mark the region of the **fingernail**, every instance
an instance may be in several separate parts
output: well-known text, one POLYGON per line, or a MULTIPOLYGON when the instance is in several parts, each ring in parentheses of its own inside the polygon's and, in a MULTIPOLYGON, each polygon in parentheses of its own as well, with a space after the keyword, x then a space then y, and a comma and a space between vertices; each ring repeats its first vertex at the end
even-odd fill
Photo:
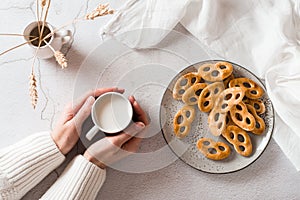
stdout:
POLYGON ((87 104, 91 104, 94 103, 95 100, 93 96, 89 96, 87 100, 86 101, 87 104))
POLYGON ((136 129, 139 131, 145 128, 145 124, 141 122, 137 122, 136 125, 136 129))

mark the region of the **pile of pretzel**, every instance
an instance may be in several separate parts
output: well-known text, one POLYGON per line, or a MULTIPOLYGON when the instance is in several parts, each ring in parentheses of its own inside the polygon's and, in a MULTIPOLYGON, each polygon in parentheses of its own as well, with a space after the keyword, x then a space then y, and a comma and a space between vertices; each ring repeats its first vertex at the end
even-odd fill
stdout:
MULTIPOLYGON (((243 156, 250 156, 252 153, 252 144, 251 139, 248 133, 250 132, 256 135, 261 135, 265 129, 265 123, 263 119, 260 115, 265 112, 265 106, 261 98, 265 92, 257 83, 250 79, 241 77, 235 78, 233 74, 233 66, 228 62, 217 62, 215 63, 208 63, 200 66, 197 72, 192 72, 185 74, 178 79, 175 84, 173 90, 173 99, 180 100, 185 104, 175 115, 173 120, 174 132, 178 138, 184 138, 190 131, 192 122, 194 121, 196 114, 195 104, 201 112, 208 113, 208 124, 210 132, 215 136, 221 136, 225 138, 227 142, 233 145, 236 152, 243 156)), ((200 138, 197 143, 197 147, 202 154, 208 158, 214 160, 221 160, 226 158, 230 155, 231 151, 230 147, 225 142, 217 142, 210 138, 200 138)))

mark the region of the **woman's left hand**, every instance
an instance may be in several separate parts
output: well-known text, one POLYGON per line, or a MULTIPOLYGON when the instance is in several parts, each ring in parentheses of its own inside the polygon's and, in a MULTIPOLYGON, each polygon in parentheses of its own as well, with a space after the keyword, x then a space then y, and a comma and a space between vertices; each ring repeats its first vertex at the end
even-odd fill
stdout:
POLYGON ((96 97, 108 92, 116 92, 123 93, 124 91, 123 89, 113 88, 102 88, 100 89, 96 89, 95 91, 91 91, 73 103, 69 103, 65 108, 61 117, 56 126, 52 132, 51 135, 54 141, 62 153, 62 154, 66 155, 74 146, 77 142, 79 138, 81 129, 83 123, 91 113, 91 109, 96 97))

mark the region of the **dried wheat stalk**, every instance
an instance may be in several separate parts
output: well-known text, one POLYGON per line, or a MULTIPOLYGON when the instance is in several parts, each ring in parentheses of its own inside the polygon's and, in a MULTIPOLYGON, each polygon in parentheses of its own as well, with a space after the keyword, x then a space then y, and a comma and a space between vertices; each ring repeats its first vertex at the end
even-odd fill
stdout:
POLYGON ((54 54, 54 56, 56 60, 61 67, 62 69, 67 68, 67 59, 66 59, 64 54, 59 51, 55 51, 54 54))
POLYGON ((31 99, 31 103, 34 109, 35 109, 37 104, 38 98, 37 86, 37 82, 34 73, 34 66, 37 55, 37 53, 43 40, 42 36, 43 34, 45 23, 50 5, 50 0, 41 0, 42 11, 41 12, 41 16, 39 15, 38 10, 38 1, 37 4, 37 18, 39 31, 39 35, 38 40, 39 38, 39 43, 34 56, 34 59, 31 72, 29 79, 29 90, 31 99), (42 28, 40 31, 40 26, 39 21, 40 23, 40 17, 42 16, 44 8, 46 5, 47 3, 46 13, 43 20, 42 28))
POLYGON ((58 50, 56 50, 48 43, 49 42, 43 41, 47 44, 54 54, 54 56, 56 60, 61 67, 62 69, 67 68, 67 62, 68 62, 64 54, 58 50))
MULTIPOLYGON (((86 19, 87 20, 93 20, 97 17, 108 15, 114 13, 114 10, 109 8, 109 4, 104 4, 106 5, 101 4, 94 10, 89 14, 88 14, 84 17, 73 20, 72 21, 71 23, 67 23, 67 24, 57 29, 50 33, 46 36, 42 38, 46 21, 47 19, 49 8, 50 8, 51 0, 37 0, 37 17, 39 33, 39 37, 36 37, 25 43, 23 43, 12 48, 1 53, 0 52, 0 56, 12 50, 31 42, 35 40, 39 39, 39 43, 35 53, 33 62, 32 69, 30 76, 30 80, 29 85, 30 85, 29 92, 30 90, 31 103, 34 109, 35 109, 37 104, 38 98, 37 85, 37 81, 34 74, 34 68, 35 62, 37 55, 37 53, 41 45, 42 41, 46 42, 46 39, 52 36, 53 36, 54 33, 68 25, 76 23, 78 21, 86 19), (42 6, 41 14, 39 11, 39 1, 40 3, 41 8, 42 6), (40 30, 40 24, 41 18, 43 18, 42 22, 42 26, 40 30), (45 14, 43 16, 43 14, 45 10, 45 14)), ((56 60, 62 68, 66 68, 67 66, 67 59, 66 59, 64 54, 59 51, 54 50, 51 46, 52 45, 49 45, 54 53, 56 60)), ((1 35, 23 36, 24 35, 18 34, 0 34, 1 35)), ((31 37, 33 36, 28 36, 31 37)))
POLYGON ((1 56, 13 50, 25 45, 30 43, 31 42, 32 42, 38 39, 38 37, 35 38, 30 40, 24 43, 18 45, 6 50, 5 51, 0 53, 0 57, 1 56))
POLYGON ((25 37, 34 38, 32 37, 36 38, 36 36, 27 35, 15 33, 0 33, 0 36, 18 36, 25 37))
POLYGON ((42 8, 45 7, 48 1, 46 0, 41 0, 41 4, 42 8))
MULTIPOLYGON (((40 36, 39 45, 41 44, 44 38, 42 38, 45 26, 45 24, 47 20, 49 10, 50 6, 51 0, 46 0, 47 4, 46 10, 44 16, 42 23, 42 27, 40 33, 39 32, 40 36)), ((44 7, 42 7, 41 16, 42 17, 44 9, 44 7)))
POLYGON ((114 12, 114 10, 109 8, 109 4, 101 4, 97 6, 97 8, 90 13, 85 16, 85 19, 90 20, 94 20, 96 17, 103 16, 111 14, 115 13, 114 12))
POLYGON ((34 109, 36 108, 38 97, 37 86, 37 82, 34 74, 32 70, 30 77, 28 78, 30 78, 29 85, 29 90, 31 99, 31 103, 34 109))
POLYGON ((112 9, 110 9, 108 8, 109 4, 105 4, 105 5, 100 4, 95 10, 85 16, 81 18, 78 18, 74 20, 72 20, 66 23, 58 28, 54 29, 54 31, 50 33, 43 38, 44 41, 55 34, 55 32, 56 32, 72 24, 74 24, 82 20, 92 20, 97 17, 102 16, 104 16, 110 14, 114 14, 115 11, 112 9), (105 11, 100 11, 103 10, 105 11))

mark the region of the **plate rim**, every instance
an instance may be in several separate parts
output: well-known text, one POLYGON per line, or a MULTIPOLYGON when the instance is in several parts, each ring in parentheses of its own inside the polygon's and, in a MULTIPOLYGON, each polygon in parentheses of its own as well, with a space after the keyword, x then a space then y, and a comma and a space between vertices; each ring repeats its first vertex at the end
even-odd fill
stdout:
POLYGON ((212 59, 210 60, 205 60, 194 63, 184 68, 179 72, 175 75, 169 83, 168 87, 163 94, 160 105, 159 120, 160 124, 161 134, 162 134, 164 139, 168 146, 175 155, 184 163, 192 168, 205 173, 212 174, 229 174, 237 172, 242 170, 248 167, 258 160, 265 151, 270 142, 271 141, 274 129, 275 119, 275 113, 272 101, 271 100, 268 95, 268 99, 270 100, 270 104, 272 108, 272 121, 273 121, 270 133, 270 137, 267 142, 265 146, 262 150, 260 154, 252 161, 246 165, 238 169, 232 170, 233 171, 219 172, 212 172, 199 169, 192 165, 188 163, 175 153, 175 152, 170 146, 165 136, 164 131, 162 125, 162 119, 161 115, 162 107, 162 102, 171 82, 172 82, 177 75, 181 73, 186 69, 190 67, 194 66, 200 63, 211 62, 228 62, 231 64, 236 65, 242 68, 254 76, 259 81, 261 85, 263 85, 265 92, 267 92, 266 89, 265 85, 259 77, 255 74, 246 68, 234 62, 222 59, 212 59))

